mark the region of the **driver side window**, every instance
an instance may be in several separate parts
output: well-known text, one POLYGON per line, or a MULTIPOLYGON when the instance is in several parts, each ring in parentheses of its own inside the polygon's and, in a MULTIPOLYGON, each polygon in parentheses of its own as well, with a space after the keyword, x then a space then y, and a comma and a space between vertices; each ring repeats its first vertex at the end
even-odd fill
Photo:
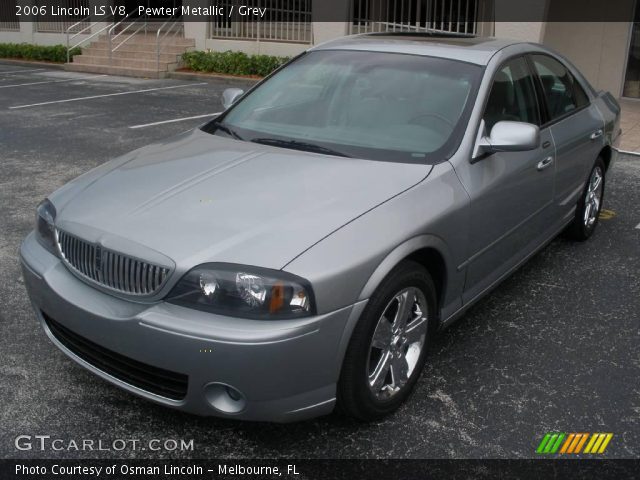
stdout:
POLYGON ((498 121, 517 121, 540 125, 539 115, 533 81, 527 63, 522 56, 505 63, 496 74, 486 106, 484 117, 487 133, 490 134, 492 128, 498 121))

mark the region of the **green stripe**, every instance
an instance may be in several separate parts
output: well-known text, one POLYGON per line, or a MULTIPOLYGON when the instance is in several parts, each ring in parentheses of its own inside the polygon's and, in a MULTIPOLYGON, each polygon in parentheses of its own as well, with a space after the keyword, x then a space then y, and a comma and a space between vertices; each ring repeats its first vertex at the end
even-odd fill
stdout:
POLYGON ((536 453, 540 453, 539 454, 543 453, 545 446, 549 440, 551 436, 550 432, 549 434, 548 432, 543 438, 536 451, 536 453))
POLYGON ((555 433, 551 435, 551 437, 546 446, 543 453, 547 454, 550 453, 551 453, 551 449, 553 446, 558 435, 559 434, 555 433))
POLYGON ((555 444, 552 448, 550 453, 555 454, 560 447, 561 444, 563 439, 565 438, 565 434, 564 433, 560 433, 555 444))

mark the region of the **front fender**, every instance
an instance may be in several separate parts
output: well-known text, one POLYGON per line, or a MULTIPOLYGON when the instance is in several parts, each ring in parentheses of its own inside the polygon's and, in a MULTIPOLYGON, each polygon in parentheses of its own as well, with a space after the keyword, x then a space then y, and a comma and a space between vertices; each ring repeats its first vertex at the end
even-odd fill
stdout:
POLYGON ((455 277, 455 269, 450 272, 450 267, 454 265, 450 252, 444 240, 435 235, 425 234, 410 239, 398 246, 388 254, 375 270, 363 288, 359 296, 358 301, 368 299, 382 281, 391 271, 394 267, 404 259, 421 250, 429 248, 436 250, 441 255, 444 260, 447 278, 451 278, 455 277))
POLYGON ((466 259, 468 234, 468 197, 448 161, 435 166, 426 180, 370 211, 334 232, 285 266, 284 270, 307 279, 313 285, 319 313, 332 311, 367 299, 392 268, 403 259, 418 250, 429 247, 437 249, 445 261, 447 276, 447 287, 442 303, 445 308, 455 310, 459 308, 460 294, 464 284, 464 271, 457 271, 456 267, 466 259))

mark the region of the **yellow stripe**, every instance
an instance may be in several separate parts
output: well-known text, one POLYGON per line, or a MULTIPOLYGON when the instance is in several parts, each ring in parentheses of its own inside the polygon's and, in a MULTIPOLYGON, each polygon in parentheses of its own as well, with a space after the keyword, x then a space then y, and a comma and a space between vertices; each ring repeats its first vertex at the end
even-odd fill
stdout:
POLYGON ((563 445, 560 452, 558 453, 562 454, 566 453, 567 450, 569 446, 573 440, 575 436, 575 434, 573 433, 571 433, 566 440, 563 445))
POLYGON ((602 442, 606 436, 607 435, 603 433, 599 433, 601 434, 598 434, 598 438, 596 442, 593 446, 590 452, 596 454, 602 442))
POLYGON ((589 434, 587 433, 583 433, 580 441, 576 448, 574 453, 578 454, 579 453, 581 452, 583 446, 587 439, 589 434))
POLYGON ((593 434, 592 434, 591 438, 585 450, 584 449, 584 453, 591 453, 592 446, 593 446, 599 435, 595 433, 593 434))
POLYGON ((574 440, 568 450, 569 455, 570 454, 574 453, 575 448, 580 440, 582 436, 581 434, 575 434, 575 436, 574 440))
POLYGON ((612 438, 613 434, 612 433, 608 433, 607 435, 606 433, 606 437, 599 449, 598 453, 600 454, 604 453, 605 450, 609 443, 612 438))

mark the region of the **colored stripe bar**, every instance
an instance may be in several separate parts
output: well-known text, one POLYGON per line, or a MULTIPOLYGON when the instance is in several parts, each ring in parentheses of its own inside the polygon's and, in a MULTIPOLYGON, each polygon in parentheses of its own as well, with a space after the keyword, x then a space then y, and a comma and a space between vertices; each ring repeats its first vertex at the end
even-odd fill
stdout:
POLYGON ((547 433, 543 438, 538 447, 536 451, 536 453, 542 454, 546 445, 551 437, 551 433, 547 433))
POLYGON ((550 453, 555 454, 558 450, 561 444, 563 439, 565 438, 565 434, 564 433, 560 433, 555 443, 551 449, 550 453))
POLYGON ((597 453, 600 447, 606 436, 606 434, 602 433, 601 432, 598 436, 598 438, 592 448, 591 453, 597 453))
POLYGON ((602 454, 604 453, 607 447, 613 436, 613 434, 612 433, 608 433, 605 438, 598 452, 596 453, 602 454))
POLYGON ((604 453, 613 436, 613 433, 561 433, 547 433, 542 439, 536 451, 539 454, 578 454, 582 453, 589 454, 600 454, 604 453))
POLYGON ((588 433, 585 433, 581 434, 581 439, 575 449, 575 452, 573 452, 577 454, 580 453, 589 435, 588 433))
POLYGON ((575 437, 575 433, 570 433, 563 445, 561 451, 558 453, 562 454, 565 454, 573 441, 575 437))
POLYGON ((589 454, 594 446, 599 436, 599 434, 597 433, 593 433, 595 434, 592 434, 590 439, 584 451, 584 453, 589 454))
POLYGON ((576 448, 578 444, 582 439, 583 435, 581 434, 575 434, 574 439, 572 443, 568 449, 567 453, 572 454, 574 453, 576 448))
POLYGON ((551 450, 554 445, 558 435, 557 433, 553 434, 552 433, 551 437, 546 446, 543 453, 548 454, 548 453, 552 453, 551 450))

